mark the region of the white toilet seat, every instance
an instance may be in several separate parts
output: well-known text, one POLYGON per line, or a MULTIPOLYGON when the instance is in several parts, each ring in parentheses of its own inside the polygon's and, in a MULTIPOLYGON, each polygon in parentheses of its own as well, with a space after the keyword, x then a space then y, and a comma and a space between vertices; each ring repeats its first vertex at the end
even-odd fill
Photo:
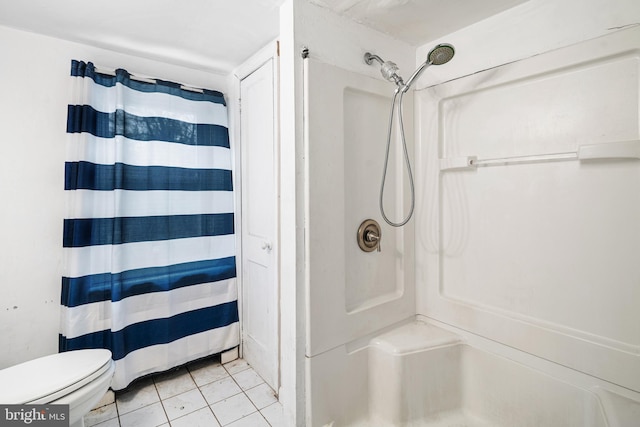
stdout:
POLYGON ((11 385, 0 389, 0 404, 42 404, 52 402, 79 389, 112 369, 111 351, 101 349, 89 349, 72 351, 50 355, 7 368, 0 371, 0 384, 11 385))

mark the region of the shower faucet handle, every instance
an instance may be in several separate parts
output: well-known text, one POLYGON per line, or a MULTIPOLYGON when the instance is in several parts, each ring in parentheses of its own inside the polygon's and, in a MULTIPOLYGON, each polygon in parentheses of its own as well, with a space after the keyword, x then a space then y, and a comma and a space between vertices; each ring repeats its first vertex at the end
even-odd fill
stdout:
POLYGON ((375 220, 369 219, 363 222, 360 226, 357 233, 357 241, 360 249, 366 252, 371 252, 375 250, 379 252, 381 251, 380 243, 381 239, 381 230, 379 224, 375 220))
POLYGON ((376 242, 380 240, 380 238, 378 234, 373 230, 371 229, 367 229, 365 232, 365 240, 368 242, 376 242))
POLYGON ((365 232, 365 240, 370 243, 374 243, 376 248, 378 252, 381 252, 380 237, 374 230, 368 229, 365 232))

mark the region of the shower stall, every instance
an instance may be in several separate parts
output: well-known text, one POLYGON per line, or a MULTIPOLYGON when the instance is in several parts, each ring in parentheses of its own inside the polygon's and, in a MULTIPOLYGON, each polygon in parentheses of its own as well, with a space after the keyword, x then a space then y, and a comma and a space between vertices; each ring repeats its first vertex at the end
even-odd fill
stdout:
MULTIPOLYGON (((285 2, 281 29, 281 116, 297 118, 293 124, 281 119, 282 246, 282 265, 281 300, 282 402, 299 426, 522 426, 627 427, 640 420, 640 270, 636 261, 640 250, 640 27, 611 24, 621 19, 600 1, 570 2, 557 11, 547 0, 536 0, 417 47, 353 22, 311 2, 285 2), (456 48, 441 66, 429 67, 429 51, 445 42, 456 48), (388 124, 395 89, 402 97, 405 147, 396 104, 392 130, 388 124), (361 227, 372 220, 380 228, 368 237, 361 227), (388 218, 402 227, 386 224, 380 210, 381 203, 388 218), (576 13, 575 21, 562 21, 569 11, 576 13), (358 243, 359 234, 371 247, 358 243), (411 179, 416 189, 412 203, 411 179)), ((640 9, 632 2, 620 1, 618 7, 640 19, 640 9)))

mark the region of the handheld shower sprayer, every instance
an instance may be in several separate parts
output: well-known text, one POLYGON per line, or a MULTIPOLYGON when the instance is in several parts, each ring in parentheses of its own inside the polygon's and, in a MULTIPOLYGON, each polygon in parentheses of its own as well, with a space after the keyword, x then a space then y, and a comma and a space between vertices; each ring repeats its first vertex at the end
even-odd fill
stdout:
POLYGON ((413 178, 406 143, 403 121, 403 99, 404 95, 410 88, 414 82, 422 73, 426 68, 432 65, 441 65, 450 61, 453 57, 455 53, 453 46, 446 44, 439 44, 430 51, 425 62, 421 64, 405 83, 398 73, 399 69, 396 64, 390 61, 385 61, 377 55, 367 52, 364 56, 364 61, 370 66, 374 60, 380 64, 381 68, 381 73, 386 80, 394 82, 397 86, 393 96, 389 121, 385 161, 379 196, 379 204, 382 217, 390 226, 399 227, 405 225, 412 217, 415 205, 415 192, 413 178), (411 206, 408 215, 401 221, 396 223, 390 220, 385 214, 383 202, 383 197, 389 159, 394 111, 398 94, 400 95, 398 106, 398 114, 400 125, 400 132, 405 162, 407 169, 411 194, 411 206))
POLYGON ((425 62, 419 66, 417 70, 410 76, 402 90, 405 92, 410 88, 416 78, 418 78, 427 67, 431 65, 441 65, 450 61, 453 57, 455 53, 453 46, 446 44, 439 44, 430 51, 425 62))

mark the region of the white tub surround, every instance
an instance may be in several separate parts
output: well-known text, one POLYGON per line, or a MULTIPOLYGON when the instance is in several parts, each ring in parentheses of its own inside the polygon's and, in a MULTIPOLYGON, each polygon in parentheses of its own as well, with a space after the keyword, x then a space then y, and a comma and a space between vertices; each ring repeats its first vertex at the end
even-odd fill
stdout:
POLYGON ((419 116, 432 118, 422 123, 418 157, 421 209, 416 250, 419 313, 536 356, 640 393, 640 286, 640 270, 636 255, 640 252, 640 157, 640 27, 627 29, 419 91, 419 116))
MULTIPOLYGON (((388 109, 393 86, 345 64, 344 58, 329 64, 313 55, 305 61, 305 147, 307 323, 307 426, 434 426, 501 427, 521 426, 624 427, 640 414, 640 294, 637 255, 640 251, 640 180, 640 27, 612 28, 609 33, 577 23, 564 29, 572 34, 549 34, 512 55, 514 63, 499 62, 461 74, 443 72, 460 61, 468 66, 471 56, 486 56, 492 46, 480 46, 474 37, 451 36, 418 48, 418 54, 439 43, 453 43, 457 52, 451 63, 425 71, 425 80, 440 83, 413 92, 416 136, 409 150, 416 168, 416 219, 403 229, 382 230, 382 252, 360 253, 355 238, 356 226, 369 215, 377 220, 377 195, 384 142, 388 109)), ((551 11, 543 0, 493 19, 495 32, 515 17, 532 24, 543 22, 551 11)), ((406 182, 397 157, 393 174, 396 197, 387 195, 397 214, 403 212, 407 199, 406 182)), ((606 10, 594 0, 589 2, 589 10, 606 10)), ((640 12, 620 1, 634 17, 640 12)), ((475 27, 479 34, 488 31, 485 24, 475 27)), ((362 52, 374 50, 364 42, 362 52)))

